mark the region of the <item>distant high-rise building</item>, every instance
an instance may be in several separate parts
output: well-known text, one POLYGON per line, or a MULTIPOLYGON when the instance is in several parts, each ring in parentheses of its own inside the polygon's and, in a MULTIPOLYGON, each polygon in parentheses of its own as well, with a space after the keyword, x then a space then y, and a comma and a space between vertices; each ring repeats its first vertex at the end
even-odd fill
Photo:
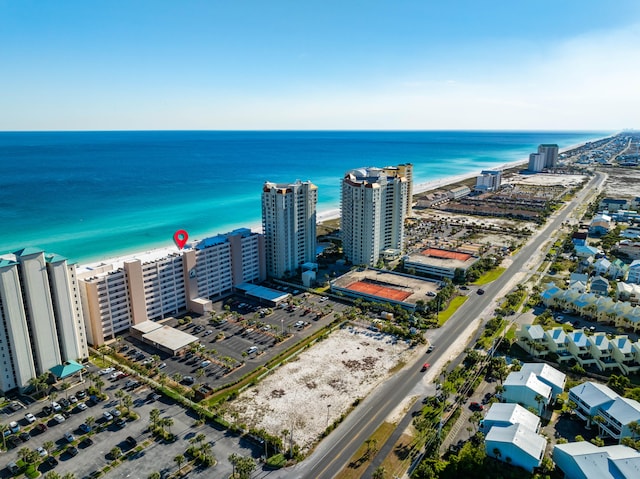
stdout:
POLYGON ((407 178, 396 173, 387 174, 388 168, 366 167, 352 170, 346 173, 342 181, 341 202, 341 233, 345 258, 355 264, 375 266, 383 253, 387 250, 402 251, 404 240, 404 222, 406 215, 409 190, 407 178))
POLYGON ((531 153, 529 157, 528 170, 532 172, 538 172, 542 171, 545 167, 545 155, 540 153, 531 153))
POLYGON ((262 195, 262 223, 265 240, 265 252, 268 277, 281 278, 289 274, 295 274, 301 264, 308 262, 316 262, 316 221, 317 187, 309 181, 302 182, 298 180, 294 183, 279 183, 265 182, 262 195))
POLYGON ((538 148, 538 153, 544 155, 544 168, 555 168, 557 164, 559 148, 557 144, 541 144, 538 148))
POLYGON ((68 264, 67 259, 56 254, 46 254, 37 248, 26 248, 14 253, 0 256, 0 352, 0 392, 28 386, 30 380, 65 362, 88 358, 88 349, 84 323, 74 264, 68 264))
POLYGON ((477 177, 475 189, 482 191, 496 191, 500 189, 501 183, 502 172, 498 170, 483 170, 480 176, 477 177))

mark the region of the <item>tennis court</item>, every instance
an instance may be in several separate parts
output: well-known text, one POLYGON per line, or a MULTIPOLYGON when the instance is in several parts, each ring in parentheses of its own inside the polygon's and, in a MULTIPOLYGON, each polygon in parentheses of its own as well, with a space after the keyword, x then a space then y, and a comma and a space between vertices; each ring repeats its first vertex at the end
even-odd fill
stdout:
POLYGON ((412 292, 403 291, 386 286, 377 283, 364 280, 365 281, 357 281, 352 283, 347 286, 348 289, 366 294, 396 301, 403 301, 410 296, 411 296, 412 292))

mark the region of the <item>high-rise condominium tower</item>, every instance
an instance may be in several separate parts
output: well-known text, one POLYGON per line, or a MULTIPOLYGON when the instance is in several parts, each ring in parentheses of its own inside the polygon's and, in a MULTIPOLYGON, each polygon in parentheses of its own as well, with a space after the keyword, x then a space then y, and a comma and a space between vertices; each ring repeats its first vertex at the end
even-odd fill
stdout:
POLYGON ((376 266, 382 252, 386 250, 402 250, 404 239, 404 222, 406 215, 409 190, 409 180, 390 168, 380 168, 366 167, 352 170, 346 173, 342 181, 341 204, 341 232, 345 257, 354 264, 376 266))
POLYGON ((558 154, 559 148, 557 144, 541 144, 538 148, 538 153, 544 155, 545 161, 544 168, 555 168, 557 164, 558 154))
POLYGON ((292 184, 265 182, 263 187, 262 200, 262 222, 265 241, 265 253, 268 275, 275 278, 280 278, 295 273, 301 264, 307 262, 314 262, 316 257, 316 219, 317 187, 309 181, 302 182, 298 180, 292 184))
POLYGON ((46 254, 37 248, 26 248, 14 253, 0 256, 0 392, 28 386, 30 380, 67 361, 88 358, 88 349, 80 298, 75 275, 75 265, 67 263, 66 258, 53 254, 46 254))

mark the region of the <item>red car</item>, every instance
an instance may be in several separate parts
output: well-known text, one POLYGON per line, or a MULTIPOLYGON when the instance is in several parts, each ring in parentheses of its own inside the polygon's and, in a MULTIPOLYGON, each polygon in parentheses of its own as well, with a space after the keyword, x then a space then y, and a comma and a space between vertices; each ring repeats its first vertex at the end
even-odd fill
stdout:
POLYGON ((471 402, 469 406, 469 408, 473 411, 482 411, 484 408, 485 407, 481 404, 477 402, 471 402))
POLYGON ((424 363, 421 369, 421 372, 423 372, 427 370, 430 366, 430 364, 428 363, 424 363))

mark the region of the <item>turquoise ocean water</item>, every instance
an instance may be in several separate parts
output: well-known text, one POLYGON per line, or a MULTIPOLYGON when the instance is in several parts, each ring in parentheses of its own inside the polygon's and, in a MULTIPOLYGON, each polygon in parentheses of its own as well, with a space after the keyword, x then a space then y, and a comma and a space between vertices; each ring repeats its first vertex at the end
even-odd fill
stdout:
POLYGON ((0 254, 30 245, 61 254, 80 263, 102 259, 124 253, 173 245, 173 232, 183 228, 194 238, 260 224, 260 189, 264 181, 286 182, 309 179, 318 186, 320 211, 339 207, 339 181, 347 170, 364 166, 383 166, 409 162, 414 164, 415 184, 472 172, 524 159, 542 143, 556 143, 562 148, 611 135, 612 132, 373 131, 293 131, 271 132, 219 131, 143 131, 139 132, 0 132, 0 254))

